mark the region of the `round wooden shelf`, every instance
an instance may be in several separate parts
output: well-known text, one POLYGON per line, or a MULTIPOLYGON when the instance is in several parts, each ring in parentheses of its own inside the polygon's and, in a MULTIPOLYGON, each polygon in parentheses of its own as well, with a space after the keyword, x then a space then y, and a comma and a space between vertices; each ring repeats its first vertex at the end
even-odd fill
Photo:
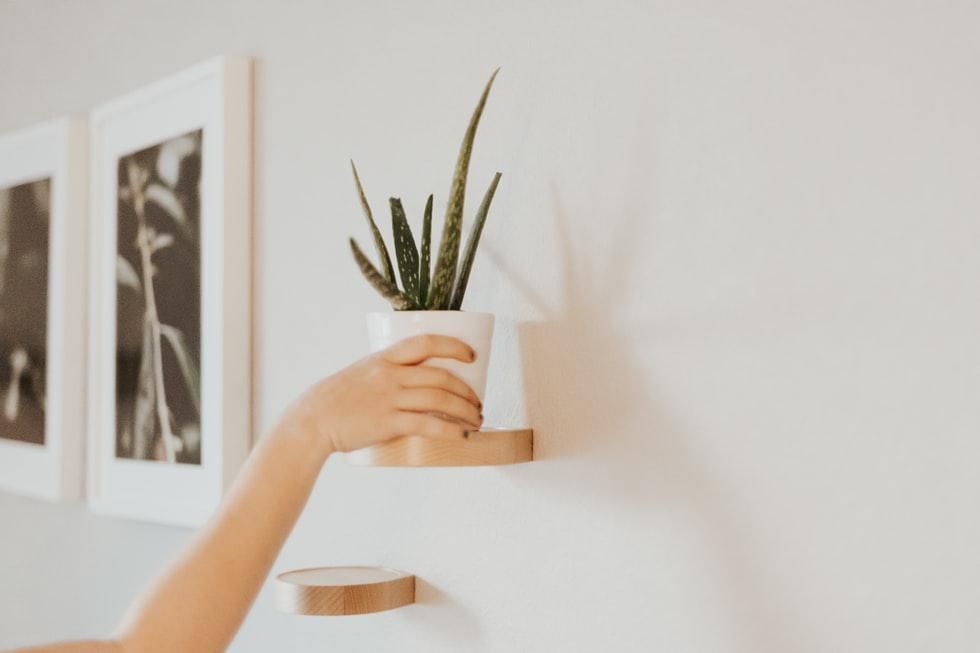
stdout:
POLYGON ((351 464, 394 467, 440 467, 508 465, 533 461, 533 431, 529 429, 485 429, 470 433, 466 440, 442 440, 420 436, 406 436, 347 454, 347 459, 351 464))
POLYGON ((396 608, 415 603, 415 576, 383 567, 355 566, 340 567, 325 567, 288 571, 277 576, 276 589, 276 604, 281 611, 292 614, 330 616, 367 614, 396 608))

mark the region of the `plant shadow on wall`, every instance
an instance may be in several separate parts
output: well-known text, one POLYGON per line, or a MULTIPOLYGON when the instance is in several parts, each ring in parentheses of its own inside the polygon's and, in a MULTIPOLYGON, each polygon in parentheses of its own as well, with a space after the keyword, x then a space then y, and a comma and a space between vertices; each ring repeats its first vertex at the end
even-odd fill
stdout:
POLYGON ((754 549, 749 526, 739 521, 739 508, 690 447, 690 439, 658 396, 649 371, 641 368, 641 360, 652 360, 656 325, 631 326, 623 316, 623 309, 644 296, 647 281, 628 268, 642 257, 643 235, 649 232, 649 219, 639 208, 609 229, 619 229, 609 250, 614 258, 604 270, 594 257, 580 255, 568 233, 568 225, 586 223, 588 215, 572 220, 554 189, 554 218, 563 286, 560 309, 549 305, 532 287, 491 253, 496 265, 545 317, 544 321, 522 323, 518 325, 529 420, 536 428, 535 478, 566 493, 578 491, 588 494, 588 502, 602 497, 637 509, 636 524, 651 524, 663 514, 665 525, 678 508, 695 519, 695 538, 703 542, 720 571, 719 590, 728 600, 731 618, 740 637, 734 650, 781 653, 795 648, 800 642, 798 625, 783 607, 782 594, 766 580, 764 560, 754 549), (568 487, 568 468, 562 462, 575 464, 576 485, 568 487), (637 343, 648 343, 646 351, 636 350, 637 343))
POLYGON ((116 457, 196 464, 201 462, 200 431, 200 237, 201 129, 120 158, 118 169, 117 280, 116 457))

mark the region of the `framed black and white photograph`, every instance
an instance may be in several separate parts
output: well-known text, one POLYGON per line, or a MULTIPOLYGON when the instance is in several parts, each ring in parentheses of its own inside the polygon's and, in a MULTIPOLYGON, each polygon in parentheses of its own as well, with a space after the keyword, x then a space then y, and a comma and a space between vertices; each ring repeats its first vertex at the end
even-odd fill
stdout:
POLYGON ((211 61, 100 107, 92 115, 92 314, 90 380, 89 501, 95 511, 166 523, 197 526, 214 510, 250 447, 250 395, 251 75, 249 61, 225 57, 211 61))
POLYGON ((0 489, 51 500, 70 499, 81 495, 84 421, 84 348, 86 164, 86 130, 83 120, 66 118, 0 137, 0 489))

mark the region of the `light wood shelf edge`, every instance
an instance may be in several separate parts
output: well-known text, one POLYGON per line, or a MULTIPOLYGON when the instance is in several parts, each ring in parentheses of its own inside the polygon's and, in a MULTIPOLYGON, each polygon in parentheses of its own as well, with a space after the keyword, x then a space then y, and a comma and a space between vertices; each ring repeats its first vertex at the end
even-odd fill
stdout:
POLYGON ((287 571, 276 577, 276 605, 280 611, 292 614, 318 616, 345 616, 366 614, 389 610, 415 603, 415 575, 380 567, 325 567, 287 571), (304 581, 304 575, 336 572, 343 574, 346 578, 344 582, 329 582, 325 584, 304 581), (380 581, 373 577, 383 574, 389 577, 380 581), (366 582, 359 582, 357 576, 363 576, 366 582))
POLYGON ((495 466, 532 462, 534 455, 534 431, 529 428, 509 429, 486 429, 470 433, 468 439, 454 440, 443 440, 418 436, 406 436, 364 449, 348 453, 346 457, 348 462, 355 465, 397 467, 432 467, 495 466))

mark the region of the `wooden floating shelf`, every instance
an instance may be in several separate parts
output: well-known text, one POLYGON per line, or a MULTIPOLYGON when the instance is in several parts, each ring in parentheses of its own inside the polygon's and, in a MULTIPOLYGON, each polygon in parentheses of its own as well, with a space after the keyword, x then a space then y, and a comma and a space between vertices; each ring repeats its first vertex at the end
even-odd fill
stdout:
POLYGON ((398 608, 415 602, 415 576, 383 567, 349 566, 303 569, 286 572, 277 576, 276 589, 276 604, 280 611, 293 614, 325 616, 340 616, 366 614, 398 608))
POLYGON ((470 433, 468 439, 456 440, 444 440, 419 436, 406 436, 347 454, 347 460, 356 465, 399 467, 443 467, 508 465, 533 461, 533 429, 484 429, 470 433))

